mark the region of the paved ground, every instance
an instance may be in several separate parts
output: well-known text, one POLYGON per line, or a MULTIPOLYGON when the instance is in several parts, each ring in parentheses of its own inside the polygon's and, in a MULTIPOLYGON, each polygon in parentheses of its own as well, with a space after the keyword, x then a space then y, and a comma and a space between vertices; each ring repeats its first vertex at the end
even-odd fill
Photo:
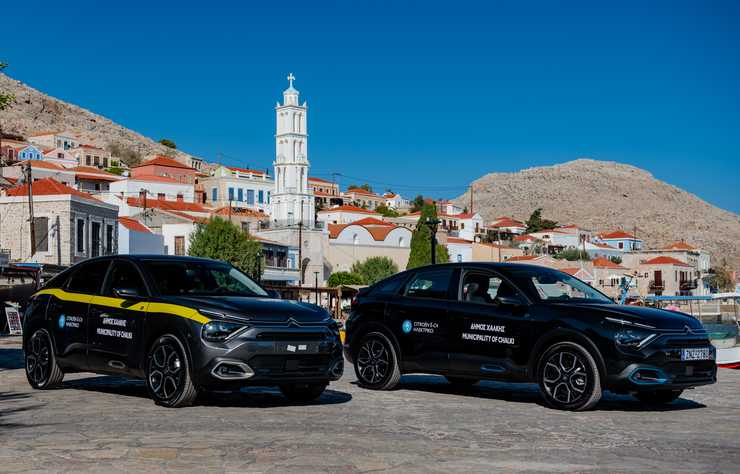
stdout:
POLYGON ((143 384, 90 374, 68 376, 62 390, 32 391, 25 380, 17 338, 0 338, 0 472, 39 471, 110 472, 188 471, 267 472, 423 472, 522 471, 539 472, 608 471, 631 472, 740 472, 740 371, 722 369, 719 384, 692 391, 666 408, 644 407, 628 397, 609 396, 592 413, 562 413, 541 406, 535 386, 518 386, 487 382, 468 390, 453 391, 440 377, 406 376, 399 391, 373 392, 357 388, 351 371, 312 405, 290 405, 273 389, 251 389, 243 393, 213 395, 191 408, 172 410, 157 407, 148 399, 143 384))

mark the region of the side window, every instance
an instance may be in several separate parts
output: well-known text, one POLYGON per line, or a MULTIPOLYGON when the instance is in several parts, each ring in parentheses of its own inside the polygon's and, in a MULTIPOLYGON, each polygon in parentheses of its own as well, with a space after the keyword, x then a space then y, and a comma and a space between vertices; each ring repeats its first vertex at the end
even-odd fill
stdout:
POLYGON ((416 297, 436 299, 448 299, 449 289, 452 273, 452 269, 442 269, 440 270, 433 270, 420 272, 413 277, 406 288, 405 295, 411 297, 416 297))
POLYGON ((463 290, 462 297, 463 301, 479 303, 483 303, 494 304, 497 297, 513 297, 518 295, 517 291, 513 286, 496 275, 477 273, 467 273, 464 278, 463 283, 463 290))
POLYGON ((406 278, 406 275, 399 276, 393 277, 385 281, 378 284, 377 288, 372 292, 375 294, 397 294, 406 278))
POLYGON ((143 281, 139 273, 132 263, 125 261, 116 261, 111 272, 111 276, 105 292, 106 295, 113 295, 113 289, 129 289, 135 291, 137 295, 143 296, 147 295, 147 291, 143 281))
POLYGON ((99 294, 110 262, 109 260, 102 260, 83 264, 74 271, 67 285, 67 290, 74 293, 93 294, 99 294))

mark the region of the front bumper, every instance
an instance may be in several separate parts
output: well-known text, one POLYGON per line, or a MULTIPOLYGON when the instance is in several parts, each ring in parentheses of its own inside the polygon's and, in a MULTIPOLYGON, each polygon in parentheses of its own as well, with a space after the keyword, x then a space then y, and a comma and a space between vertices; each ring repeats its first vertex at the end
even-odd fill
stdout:
POLYGON ((686 389, 716 383, 717 375, 717 367, 715 362, 716 351, 707 338, 688 339, 684 337, 674 337, 669 335, 657 338, 655 342, 647 346, 640 356, 625 357, 619 369, 610 374, 607 379, 607 387, 617 392, 629 392, 663 390, 675 390, 686 389), (707 360, 681 360, 682 349, 699 348, 709 348, 711 358, 707 360))
POLYGON ((220 388, 237 387, 252 385, 276 385, 292 383, 327 383, 341 378, 344 367, 341 342, 338 335, 330 330, 327 326, 296 327, 257 326, 241 333, 236 337, 224 343, 210 343, 199 339, 197 350, 193 353, 194 365, 193 378, 197 385, 204 387, 220 388))

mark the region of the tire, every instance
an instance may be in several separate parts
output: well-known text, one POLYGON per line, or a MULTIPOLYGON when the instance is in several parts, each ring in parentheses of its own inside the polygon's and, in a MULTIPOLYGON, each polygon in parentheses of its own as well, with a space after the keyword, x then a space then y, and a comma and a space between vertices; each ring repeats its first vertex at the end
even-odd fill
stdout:
POLYGON ((291 384, 281 385, 279 388, 283 395, 292 402, 310 402, 318 399, 325 390, 328 384, 324 383, 315 383, 313 384, 291 384))
POLYGON ((401 377, 398 354, 391 340, 381 332, 371 332, 362 337, 354 361, 355 372, 360 385, 365 388, 377 390, 391 390, 397 386, 401 377))
POLYGON ((64 377, 64 373, 57 363, 50 335, 45 329, 39 329, 33 333, 32 337, 28 340, 24 349, 25 366, 27 379, 30 385, 35 389, 49 389, 54 388, 60 385, 64 377))
POLYGON ((650 391, 638 392, 634 394, 637 399, 646 404, 667 404, 672 402, 679 398, 683 392, 683 390, 656 390, 654 391, 650 391))
POLYGON ((449 383, 457 387, 469 387, 478 383, 479 379, 468 378, 449 376, 445 376, 445 377, 449 383))
POLYGON ((154 342, 147 358, 146 367, 146 384, 150 395, 157 405, 172 408, 177 408, 191 405, 197 396, 197 389, 193 383, 191 378, 189 362, 184 346, 176 336, 168 334, 160 337, 154 342))
POLYGON ((602 392, 600 375, 596 361, 589 351, 579 344, 572 342, 560 342, 554 344, 547 349, 539 359, 537 377, 541 395, 550 406, 557 409, 575 411, 584 411, 592 408, 601 400, 602 392))

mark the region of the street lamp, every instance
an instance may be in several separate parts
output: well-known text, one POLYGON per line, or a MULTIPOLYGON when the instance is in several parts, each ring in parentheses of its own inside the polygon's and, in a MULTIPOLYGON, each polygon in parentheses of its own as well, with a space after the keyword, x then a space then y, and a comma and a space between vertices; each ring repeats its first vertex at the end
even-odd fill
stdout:
POLYGON ((428 217, 425 222, 425 223, 429 228, 431 232, 431 239, 430 237, 431 245, 431 263, 436 265, 436 248, 437 244, 436 235, 438 227, 441 222, 436 216, 434 217, 428 217))

